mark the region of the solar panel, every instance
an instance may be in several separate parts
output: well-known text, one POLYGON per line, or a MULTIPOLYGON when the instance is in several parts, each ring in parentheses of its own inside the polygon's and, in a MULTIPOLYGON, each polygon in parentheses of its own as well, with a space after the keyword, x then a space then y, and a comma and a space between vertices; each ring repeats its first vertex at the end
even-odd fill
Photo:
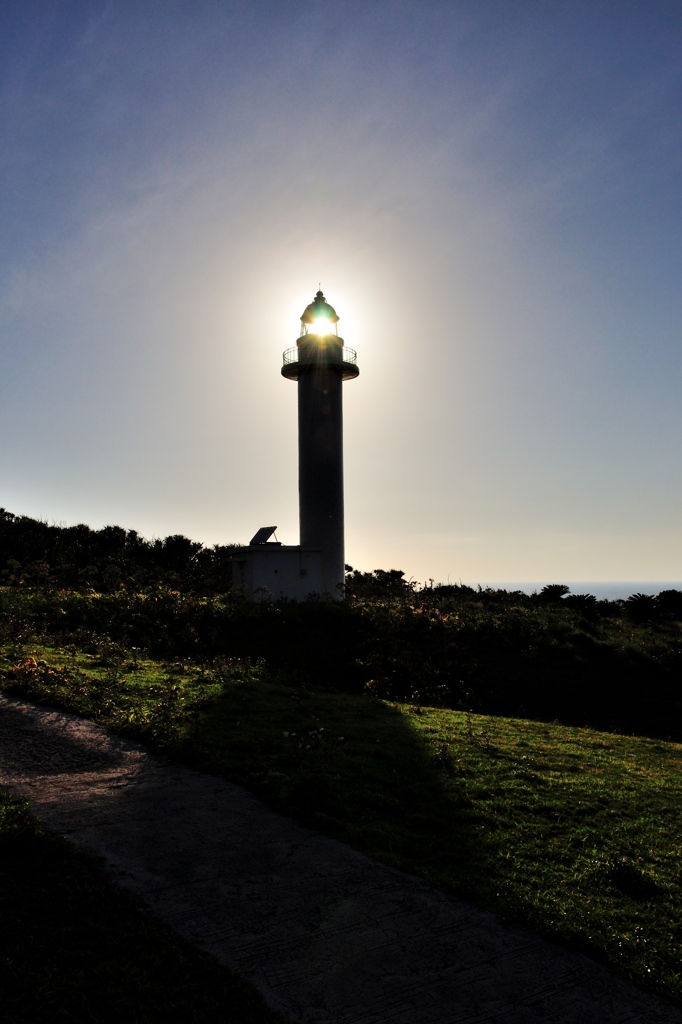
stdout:
POLYGON ((270 527, 264 527, 260 528, 251 540, 249 545, 261 544, 265 544, 275 532, 277 528, 275 525, 270 527))

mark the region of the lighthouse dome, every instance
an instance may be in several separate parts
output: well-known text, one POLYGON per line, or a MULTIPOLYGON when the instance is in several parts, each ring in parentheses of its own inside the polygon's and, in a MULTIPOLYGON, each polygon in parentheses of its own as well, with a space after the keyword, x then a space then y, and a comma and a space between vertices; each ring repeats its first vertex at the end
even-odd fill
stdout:
POLYGON ((316 293, 314 301, 306 307, 301 317, 302 324, 312 324, 319 320, 325 320, 331 323, 337 323, 339 318, 334 309, 331 305, 327 303, 321 290, 316 293))

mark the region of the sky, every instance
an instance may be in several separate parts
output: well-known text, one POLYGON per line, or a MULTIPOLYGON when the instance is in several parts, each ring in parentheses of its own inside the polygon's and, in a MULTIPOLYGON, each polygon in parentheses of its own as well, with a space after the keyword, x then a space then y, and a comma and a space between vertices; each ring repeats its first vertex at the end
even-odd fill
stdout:
POLYGON ((125 526, 151 538, 180 532, 207 545, 248 541, 259 526, 277 524, 280 542, 298 544, 296 386, 280 376, 282 351, 296 343, 301 313, 320 285, 340 316, 339 332, 357 353, 361 376, 344 384, 346 560, 360 570, 399 568, 415 580, 682 580, 682 401, 682 5, 676 0, 128 0, 5 0, 0 10, 0 506, 54 523, 125 526))

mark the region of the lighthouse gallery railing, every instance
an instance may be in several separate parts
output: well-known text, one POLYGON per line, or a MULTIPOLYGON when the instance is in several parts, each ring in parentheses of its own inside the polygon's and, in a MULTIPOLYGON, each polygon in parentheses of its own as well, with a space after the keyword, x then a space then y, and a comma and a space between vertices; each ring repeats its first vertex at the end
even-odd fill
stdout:
MULTIPOLYGON (((283 354, 283 365, 288 365, 294 363, 299 362, 300 358, 300 349, 297 347, 293 347, 286 350, 283 354)), ((343 347, 340 361, 353 365, 357 364, 357 352, 351 348, 343 347)))

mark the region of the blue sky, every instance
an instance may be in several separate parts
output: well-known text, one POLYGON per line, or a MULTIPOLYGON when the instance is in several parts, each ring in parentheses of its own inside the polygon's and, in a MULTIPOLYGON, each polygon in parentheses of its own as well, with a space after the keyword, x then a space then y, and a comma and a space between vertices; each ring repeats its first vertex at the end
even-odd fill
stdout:
POLYGON ((682 304, 682 8, 677 0, 554 0, 203 2, 24 2, 0 7, 0 505, 57 522, 117 523, 153 537, 182 532, 206 543, 246 541, 259 525, 278 523, 280 540, 297 543, 295 386, 280 377, 281 352, 295 342, 301 313, 320 283, 341 317, 339 331, 357 352, 362 375, 345 386, 347 560, 363 569, 399 567, 419 580, 682 579, 680 343, 682 304))

